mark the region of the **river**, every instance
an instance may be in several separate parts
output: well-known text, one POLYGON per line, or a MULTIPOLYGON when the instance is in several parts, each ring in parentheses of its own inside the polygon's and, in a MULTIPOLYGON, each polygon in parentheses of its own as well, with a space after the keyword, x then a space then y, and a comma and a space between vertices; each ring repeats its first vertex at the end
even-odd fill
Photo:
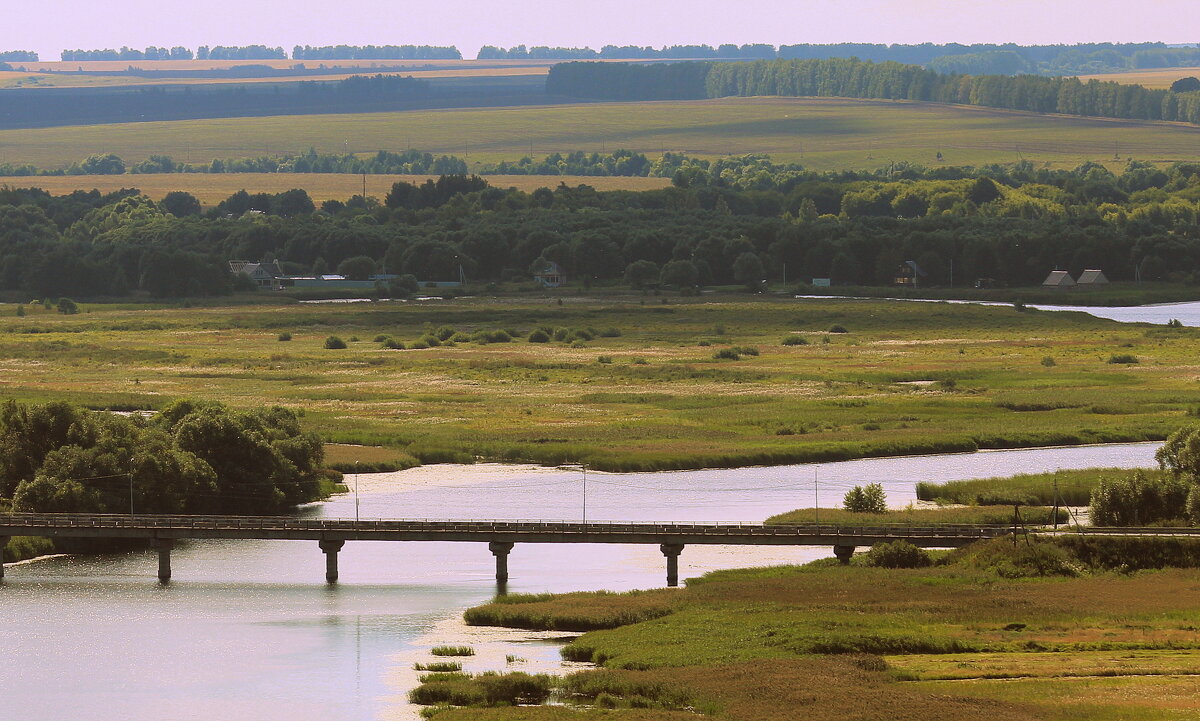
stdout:
MULTIPOLYGON (((1138 322, 1164 325, 1173 319, 1178 320, 1186 327, 1200 327, 1200 302, 1189 302, 1154 304, 1134 306, 1088 306, 1027 304, 1028 308, 1047 311, 1071 311, 1087 313, 1097 317, 1128 323, 1138 322)), ((990 301, 924 299, 914 298, 873 298, 853 296, 796 295, 797 299, 826 299, 835 298, 854 300, 885 300, 897 302, 941 303, 998 306, 1012 306, 1012 304, 990 301)))
MULTIPOLYGON (((484 543, 348 542, 340 557, 341 582, 334 588, 323 584, 324 560, 314 541, 210 541, 185 543, 173 553, 174 581, 163 587, 155 581, 156 558, 149 552, 97 557, 60 557, 11 566, 0 593, 4 639, 0 650, 0 719, 126 721, 252 719, 260 721, 414 719, 416 710, 403 699, 414 680, 412 663, 426 659, 433 643, 471 643, 482 653, 465 663, 467 670, 503 667, 506 653, 529 659, 515 668, 539 670, 557 667, 556 645, 537 633, 468 629, 455 622, 464 608, 485 601, 495 592, 493 560, 484 543)), ((587 473, 586 502, 589 520, 758 521, 778 512, 812 505, 815 492, 824 506, 838 505, 847 487, 860 482, 882 482, 894 507, 913 501, 916 481, 963 479, 1072 468, 1152 466, 1156 444, 1126 444, 862 460, 826 464, 659 473, 587 473)), ((580 519, 584 511, 584 481, 580 471, 484 464, 475 466, 434 466, 358 477, 358 491, 304 509, 311 516, 353 518, 357 510, 361 518, 580 519)), ((510 592, 650 588, 664 584, 665 565, 656 546, 517 544, 510 557, 510 592)), ((688 546, 679 560, 683 578, 716 569, 804 561, 832 554, 829 548, 746 548, 688 546)))

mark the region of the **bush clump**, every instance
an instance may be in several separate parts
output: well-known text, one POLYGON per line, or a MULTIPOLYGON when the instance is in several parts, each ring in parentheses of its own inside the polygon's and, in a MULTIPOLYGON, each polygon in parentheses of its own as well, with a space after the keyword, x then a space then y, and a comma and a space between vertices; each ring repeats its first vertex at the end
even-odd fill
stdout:
POLYGON ((290 332, 281 332, 277 337, 278 342, 287 342, 292 340, 292 336, 290 332))
POLYGON ((873 545, 866 555, 866 561, 868 565, 878 567, 895 569, 908 568, 922 568, 932 565, 932 558, 926 550, 912 544, 905 540, 898 540, 893 542, 880 543, 873 545))
POLYGON ((409 698, 410 702, 423 705, 447 704, 457 706, 505 706, 521 704, 540 704, 548 700, 552 687, 552 677, 543 674, 533 675, 521 672, 499 673, 493 671, 473 676, 455 674, 443 679, 432 678, 410 691, 409 698))
POLYGON ((343 349, 347 348, 346 342, 338 336, 330 336, 325 339, 324 344, 324 349, 343 349))
POLYGON ((786 346, 797 346, 806 345, 809 343, 807 339, 801 336, 794 336, 787 336, 782 340, 781 345, 786 346))
POLYGON ((550 335, 545 331, 541 329, 536 329, 527 336, 527 341, 531 343, 545 343, 550 341, 550 335))
POLYGON ((388 337, 381 342, 381 347, 385 349, 401 350, 405 349, 405 344, 392 338, 388 337))
POLYGON ((1193 484, 1176 477, 1152 478, 1140 470, 1125 478, 1102 478, 1092 492, 1090 503, 1090 519, 1095 526, 1140 526, 1181 519, 1185 515, 1193 484))
POLYGON ((713 360, 740 360, 740 355, 736 349, 732 348, 722 348, 713 354, 713 360))
POLYGON ((849 332, 846 327, 839 324, 833 324, 828 330, 829 333, 840 334, 844 334, 849 332))
POLYGON ((1134 354, 1112 354, 1106 363, 1113 364, 1139 364, 1139 359, 1134 354))

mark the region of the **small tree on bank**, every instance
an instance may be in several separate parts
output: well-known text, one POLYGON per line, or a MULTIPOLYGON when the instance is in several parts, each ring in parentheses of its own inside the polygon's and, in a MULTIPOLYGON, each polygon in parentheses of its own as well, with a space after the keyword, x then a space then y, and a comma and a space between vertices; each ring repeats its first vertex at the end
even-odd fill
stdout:
POLYGON ((887 512, 886 495, 880 483, 871 483, 864 486, 856 486, 845 494, 843 505, 845 510, 857 513, 875 513, 879 514, 887 512))

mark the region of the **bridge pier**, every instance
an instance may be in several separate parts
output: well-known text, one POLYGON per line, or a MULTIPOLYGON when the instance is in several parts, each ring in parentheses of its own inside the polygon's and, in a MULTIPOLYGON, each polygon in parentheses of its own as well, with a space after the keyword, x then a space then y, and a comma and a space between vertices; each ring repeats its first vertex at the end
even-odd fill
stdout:
POLYGON ((837 545, 833 547, 834 554, 841 564, 846 565, 850 563, 850 560, 856 548, 855 546, 847 545, 837 545))
POLYGON ((6 546, 10 539, 8 536, 0 536, 0 580, 4 579, 4 553, 6 546))
POLYGON ((345 540, 320 540, 319 547, 326 557, 326 581, 330 584, 335 584, 338 580, 338 554, 344 545, 345 540))
POLYGON ((666 558, 667 564, 667 587, 678 587, 678 558, 684 547, 684 544, 660 544, 660 550, 666 558))
POLYGON ((496 570, 495 574, 496 580, 499 584, 503 584, 507 582, 509 578, 507 556, 515 544, 510 542, 503 542, 493 541, 489 543, 489 549, 495 557, 495 564, 496 570))
POLYGON ((158 578, 161 583, 168 583, 172 577, 171 560, 171 551, 173 547, 173 539, 153 539, 152 546, 157 549, 158 555, 158 578))

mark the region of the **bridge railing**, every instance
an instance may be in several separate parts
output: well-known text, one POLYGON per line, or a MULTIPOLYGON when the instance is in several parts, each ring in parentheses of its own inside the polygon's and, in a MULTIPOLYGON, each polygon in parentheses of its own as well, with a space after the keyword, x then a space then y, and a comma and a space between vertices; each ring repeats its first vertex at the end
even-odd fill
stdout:
POLYGON ((1008 533, 1012 528, 1007 525, 925 525, 882 524, 867 526, 850 526, 818 524, 771 525, 745 523, 590 521, 586 523, 574 521, 524 520, 340 519, 311 519, 275 516, 209 516, 154 514, 134 515, 109 514, 0 514, 0 525, 33 529, 41 528, 183 529, 222 530, 388 532, 419 531, 472 532, 576 533, 601 535, 627 533, 751 536, 777 536, 812 535, 854 537, 991 537, 1008 533))

